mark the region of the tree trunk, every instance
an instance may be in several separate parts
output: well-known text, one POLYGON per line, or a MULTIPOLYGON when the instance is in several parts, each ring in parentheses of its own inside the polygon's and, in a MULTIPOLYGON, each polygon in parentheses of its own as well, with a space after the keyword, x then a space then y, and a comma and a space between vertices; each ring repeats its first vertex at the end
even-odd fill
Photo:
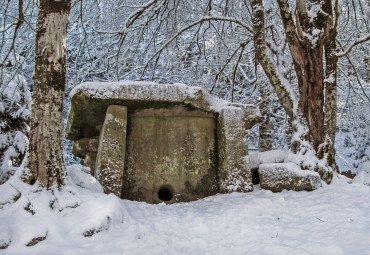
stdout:
POLYGON ((365 75, 365 80, 366 82, 370 82, 370 58, 364 58, 365 67, 366 77, 365 75))
POLYGON ((272 149, 271 126, 270 119, 270 90, 266 87, 260 86, 259 88, 259 92, 261 99, 259 106, 261 113, 261 114, 264 118, 263 122, 260 124, 259 129, 259 152, 268 151, 272 149))
POLYGON ((293 124, 291 118, 287 117, 287 127, 285 131, 285 142, 289 147, 290 149, 290 144, 292 140, 293 136, 293 124))
POLYGON ((63 148, 63 106, 66 77, 66 38, 67 26, 71 5, 71 0, 40 0, 36 34, 34 84, 32 102, 33 100, 32 108, 30 129, 30 141, 28 151, 28 164, 23 179, 27 182, 33 184, 38 180, 42 186, 49 188, 55 185, 63 185, 64 173, 63 148))
MULTIPOLYGON (((291 148, 294 153, 301 150, 307 151, 307 143, 314 149, 318 158, 326 160, 328 166, 336 170, 334 143, 335 139, 337 104, 336 76, 337 66, 337 58, 335 54, 338 18, 339 14, 336 0, 333 7, 331 0, 316 1, 312 0, 308 5, 305 1, 299 1, 296 10, 296 16, 294 20, 288 0, 278 0, 280 13, 298 81, 299 94, 289 93, 288 84, 284 81, 284 77, 280 75, 266 49, 264 22, 264 9, 262 0, 252 0, 253 16, 253 28, 256 59, 260 63, 274 88, 281 103, 294 124, 294 129, 300 139, 293 141, 291 148), (307 15, 309 10, 311 17, 307 15), (299 97, 298 101, 295 97, 299 97)), ((332 177, 330 173, 317 169, 325 181, 330 182, 332 177)))
POLYGON ((338 22, 339 19, 338 0, 334 0, 334 6, 330 5, 332 4, 324 6, 324 11, 331 11, 332 16, 329 16, 327 27, 325 29, 325 77, 324 81, 325 91, 325 125, 326 135, 324 144, 319 149, 318 153, 320 158, 326 157, 327 162, 335 171, 340 172, 335 160, 335 139, 337 124, 337 117, 338 107, 337 103, 338 99, 337 84, 338 57, 336 56, 337 46, 336 42, 338 22))

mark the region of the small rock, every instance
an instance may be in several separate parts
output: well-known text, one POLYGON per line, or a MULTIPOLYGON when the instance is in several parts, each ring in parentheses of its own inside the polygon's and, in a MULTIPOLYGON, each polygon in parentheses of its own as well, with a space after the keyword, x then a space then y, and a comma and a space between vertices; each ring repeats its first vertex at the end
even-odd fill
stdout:
POLYGON ((347 176, 345 177, 352 179, 357 175, 353 173, 352 174, 351 170, 347 170, 349 171, 343 171, 342 170, 341 175, 347 176))
POLYGON ((4 242, 0 242, 0 249, 5 249, 9 246, 10 242, 6 243, 4 242))

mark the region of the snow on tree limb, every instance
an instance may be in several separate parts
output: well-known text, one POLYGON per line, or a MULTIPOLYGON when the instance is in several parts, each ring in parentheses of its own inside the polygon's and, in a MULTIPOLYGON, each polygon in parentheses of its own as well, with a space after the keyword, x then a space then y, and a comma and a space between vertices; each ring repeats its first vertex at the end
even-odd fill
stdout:
POLYGON ((362 37, 357 39, 350 45, 349 45, 347 49, 343 51, 336 54, 337 57, 342 57, 348 55, 354 47, 360 44, 370 40, 370 34, 366 35, 362 37))
POLYGON ((209 21, 215 20, 220 21, 224 21, 236 23, 247 30, 248 31, 252 33, 253 29, 247 24, 243 22, 242 21, 231 17, 217 16, 205 16, 200 19, 186 26, 181 29, 174 35, 157 51, 148 59, 145 65, 140 78, 141 80, 147 68, 151 61, 153 61, 155 57, 159 57, 159 56, 164 49, 180 35, 191 28, 199 24, 201 27, 204 22, 209 21))

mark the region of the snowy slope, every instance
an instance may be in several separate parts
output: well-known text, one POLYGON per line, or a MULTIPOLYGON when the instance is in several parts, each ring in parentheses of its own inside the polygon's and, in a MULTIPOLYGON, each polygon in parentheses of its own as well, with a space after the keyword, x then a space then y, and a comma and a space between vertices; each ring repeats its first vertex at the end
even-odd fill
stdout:
POLYGON ((331 185, 325 185, 314 192, 300 192, 286 191, 279 193, 261 190, 257 185, 252 193, 235 193, 212 196, 195 202, 170 205, 161 204, 157 205, 121 200, 115 196, 101 193, 101 188, 95 179, 83 172, 77 167, 69 167, 66 186, 60 191, 54 190, 54 194, 19 181, 19 172, 0 188, 0 223, 0 243, 11 241, 7 249, 0 250, 0 254, 32 255, 67 254, 75 255, 112 254, 242 254, 370 254, 370 186, 346 183, 344 179, 335 178, 331 185), (32 238, 46 235, 46 239, 33 246, 25 246, 32 238), (17 196, 19 192, 23 193, 16 202, 4 204, 7 198, 17 196))

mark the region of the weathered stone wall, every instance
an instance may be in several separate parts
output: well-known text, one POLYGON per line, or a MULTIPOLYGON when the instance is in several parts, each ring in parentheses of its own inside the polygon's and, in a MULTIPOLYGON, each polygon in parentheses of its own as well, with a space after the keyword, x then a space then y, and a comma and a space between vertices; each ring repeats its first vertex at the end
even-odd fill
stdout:
POLYGON ((171 193, 170 199, 166 198, 166 203, 191 201, 218 193, 217 172, 217 157, 215 145, 215 134, 216 130, 215 115, 201 110, 185 108, 184 106, 176 106, 171 108, 153 109, 148 109, 137 112, 129 116, 126 158, 126 168, 124 177, 122 198, 156 203, 164 202, 159 190, 164 189, 171 193))
POLYGON ((99 144, 96 162, 96 171, 95 175, 100 183, 102 184, 105 193, 112 193, 120 197, 122 192, 122 179, 124 168, 124 161, 126 146, 127 115, 127 107, 115 105, 112 105, 108 107, 106 115, 99 139, 99 144))

